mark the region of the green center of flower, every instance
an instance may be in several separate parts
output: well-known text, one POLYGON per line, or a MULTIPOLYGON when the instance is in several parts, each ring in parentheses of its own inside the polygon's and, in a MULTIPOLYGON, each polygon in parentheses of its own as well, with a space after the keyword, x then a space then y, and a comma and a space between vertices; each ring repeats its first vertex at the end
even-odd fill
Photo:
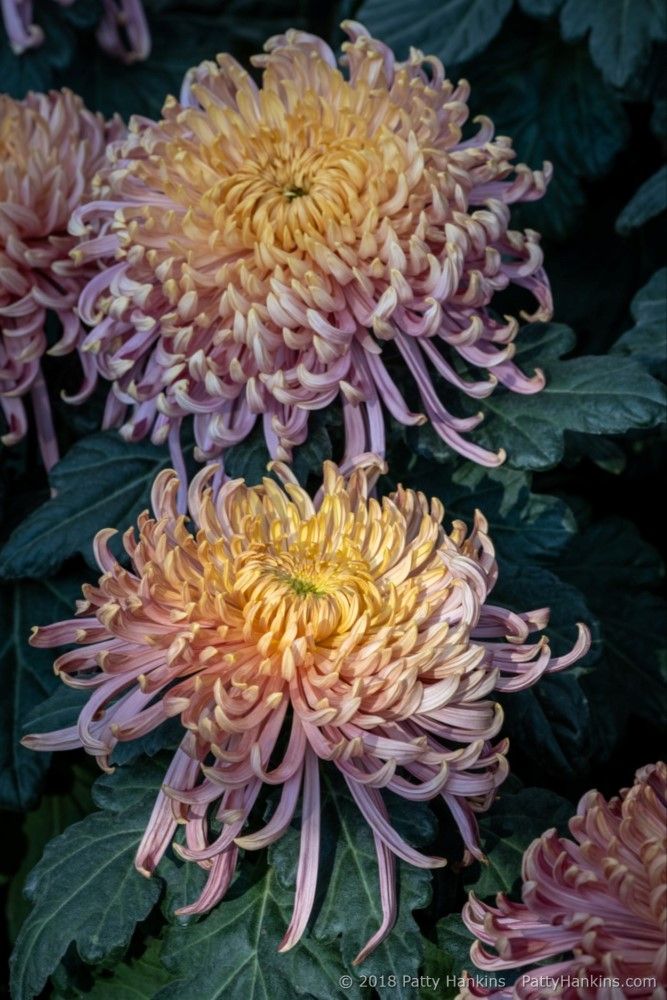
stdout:
POLYGON ((299 197, 306 196, 308 192, 305 188, 298 186, 294 185, 287 188, 283 192, 288 201, 291 201, 299 197))
POLYGON ((308 594, 320 595, 323 593, 314 582, 305 578, 297 576, 288 576, 285 581, 290 588, 299 596, 304 596, 308 594))

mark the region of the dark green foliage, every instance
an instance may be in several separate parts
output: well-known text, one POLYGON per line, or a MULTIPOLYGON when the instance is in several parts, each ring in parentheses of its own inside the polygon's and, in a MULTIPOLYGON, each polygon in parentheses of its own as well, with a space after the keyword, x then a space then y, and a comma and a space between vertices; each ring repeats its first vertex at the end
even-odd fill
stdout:
POLYGON ((90 1000, 153 1000, 158 989, 169 982, 170 976, 160 959, 161 943, 158 939, 151 939, 139 957, 126 958, 118 963, 110 970, 102 970, 95 974, 90 988, 81 989, 67 984, 62 991, 56 987, 52 1000, 73 1000, 84 997, 90 1000))
POLYGON ((48 842, 92 810, 92 801, 90 793, 91 777, 90 769, 74 765, 68 787, 55 792, 43 794, 39 807, 26 814, 22 829, 26 850, 20 867, 12 879, 8 889, 7 915, 10 938, 14 942, 26 916, 30 911, 30 905, 24 894, 26 879, 41 857, 43 851, 48 842))
MULTIPOLYGON (((571 647, 579 620, 592 629, 593 649, 573 668, 502 700, 512 773, 480 827, 488 864, 461 868, 462 842, 442 802, 417 807, 387 795, 393 821, 411 845, 449 860, 435 875, 400 863, 397 928, 358 969, 351 961, 382 920, 373 838, 332 765, 322 763, 322 840, 316 908, 301 944, 283 956, 276 951, 292 912, 300 817, 269 852, 243 852, 228 897, 207 916, 183 919, 173 913, 200 893, 205 873, 168 852, 151 881, 134 871, 133 857, 182 728, 177 719, 113 752, 114 773, 99 777, 83 754, 43 755, 20 748, 20 736, 74 725, 87 693, 60 686, 51 668, 58 651, 33 649, 26 643, 32 626, 71 617, 82 583, 97 579, 92 544, 95 532, 110 525, 122 533, 150 503, 151 482, 171 463, 167 448, 122 441, 116 431, 99 432, 105 385, 79 410, 53 399, 63 457, 48 479, 34 458, 34 437, 0 453, 0 656, 0 802, 4 832, 0 882, 12 959, 12 1000, 215 1000, 433 999, 434 989, 401 983, 403 976, 455 977, 473 969, 460 911, 469 889, 484 897, 519 891, 522 854, 532 839, 554 825, 564 832, 579 795, 594 786, 611 795, 660 752, 667 705, 667 612, 660 545, 664 499, 655 483, 664 463, 667 283, 663 237, 667 196, 667 79, 663 71, 667 20, 661 0, 344 0, 324 6, 302 0, 145 0, 154 46, 149 60, 128 67, 104 55, 95 40, 100 0, 79 0, 69 6, 39 0, 33 14, 45 33, 45 45, 19 57, 9 51, 0 21, 0 89, 13 95, 67 85, 104 113, 156 115, 190 66, 228 50, 245 64, 270 36, 295 26, 341 43, 340 20, 359 19, 406 59, 411 45, 443 58, 449 77, 471 81, 471 113, 488 115, 531 168, 550 160, 555 175, 544 200, 512 208, 513 226, 540 230, 555 301, 555 321, 526 324, 517 339, 517 361, 528 375, 542 367, 548 384, 537 396, 521 396, 499 389, 480 405, 441 385, 446 403, 458 414, 484 410, 485 421, 473 435, 477 443, 509 453, 504 467, 484 470, 453 453, 428 426, 406 430, 388 421, 388 473, 379 486, 384 493, 400 482, 444 500, 447 526, 483 511, 496 549, 500 575, 491 600, 519 611, 550 606, 549 641, 558 655, 571 647), (393 976, 397 986, 363 987, 362 976, 393 976)), ((294 473, 311 490, 317 489, 322 460, 341 456, 341 413, 335 406, 311 414, 308 440, 294 451, 294 473)), ((255 484, 269 473, 260 417, 250 438, 225 454, 225 471, 255 484)), ((504 292, 496 302, 499 314, 532 308, 526 297, 504 292)), ((276 800, 262 795, 249 827, 261 826, 276 800)), ((190 471, 195 469, 190 428, 184 425, 184 448, 190 471)), ((453 999, 459 988, 441 984, 436 995, 453 999)), ((407 396, 413 391, 398 366, 394 374, 407 396)), ((80 377, 74 355, 64 381, 80 377)))
POLYGON ((532 337, 525 336, 517 353, 517 362, 529 372, 538 357, 547 377, 547 385, 539 394, 528 396, 502 391, 494 392, 481 406, 487 420, 476 436, 481 443, 495 450, 503 446, 508 452, 508 464, 516 468, 539 470, 555 465, 563 456, 565 431, 575 431, 590 434, 619 434, 631 428, 652 427, 665 419, 665 395, 663 387, 651 377, 643 366, 632 359, 620 356, 560 358, 574 347, 575 337, 568 328, 549 324, 542 330, 535 330, 532 337))
POLYGON ((624 86, 637 71, 641 70, 651 50, 652 44, 657 41, 667 41, 667 12, 660 0, 643 0, 639 3, 628 0, 566 0, 561 13, 561 23, 563 36, 566 40, 579 39, 590 31, 589 46, 593 61, 610 83, 618 88, 624 86))
POLYGON ((667 166, 663 166, 645 182, 641 186, 625 207, 616 222, 617 231, 622 235, 626 235, 630 232, 667 209, 667 166))
POLYGON ((541 26, 517 18, 510 30, 493 43, 493 53, 487 60, 483 57, 461 67, 472 83, 471 106, 475 114, 484 113, 493 118, 499 134, 511 136, 519 159, 538 169, 545 160, 554 163, 554 177, 546 198, 517 214, 517 219, 538 229, 548 236, 564 237, 573 229, 586 201, 583 182, 606 174, 627 139, 628 127, 625 111, 615 92, 606 86, 583 46, 565 46, 551 24, 541 26), (527 50, 531 53, 529 61, 525 56, 527 50))
POLYGON ((655 274, 637 294, 631 304, 631 312, 636 324, 621 336, 613 348, 613 352, 634 358, 652 372, 664 376, 667 363, 667 346, 664 335, 664 321, 667 310, 667 268, 663 268, 655 274))
POLYGON ((400 0, 363 0, 355 16, 377 37, 381 37, 402 58, 406 58, 409 45, 437 54, 446 64, 467 60, 481 52, 496 35, 512 6, 512 0, 444 0, 436 6, 427 0, 419 0, 408 5, 400 0))
POLYGON ((80 552, 93 567, 92 542, 97 531, 105 527, 115 527, 121 531, 134 522, 138 514, 150 505, 150 488, 157 474, 171 465, 168 452, 145 442, 129 444, 123 441, 115 431, 91 435, 78 442, 51 472, 50 483, 55 495, 26 518, 12 534, 0 556, 0 576, 5 578, 36 577, 53 572, 70 556, 80 552))
POLYGON ((150 812, 143 806, 120 813, 115 819, 98 812, 75 824, 48 845, 41 860, 26 882, 25 891, 34 906, 23 924, 13 953, 12 980, 14 995, 26 999, 37 995, 71 943, 75 941, 80 958, 93 964, 127 946, 137 923, 147 915, 159 895, 159 883, 141 878, 131 863, 150 812))
POLYGON ((487 862, 472 869, 466 880, 467 885, 480 897, 494 897, 499 891, 514 895, 520 883, 519 876, 523 853, 532 841, 548 829, 556 828, 562 833, 567 833, 567 822, 573 812, 572 803, 550 791, 540 788, 526 788, 514 787, 517 783, 510 779, 489 812, 480 821, 482 841, 487 862))
POLYGON ((39 795, 41 779, 48 766, 48 755, 31 752, 21 747, 19 741, 24 733, 23 724, 30 711, 51 693, 58 683, 52 669, 55 651, 31 649, 27 643, 32 627, 62 618, 70 617, 75 598, 80 594, 80 583, 71 576, 36 581, 21 581, 12 587, 2 586, 0 600, 0 662, 3 678, 3 696, 0 702, 0 808, 24 810, 35 805, 39 795))

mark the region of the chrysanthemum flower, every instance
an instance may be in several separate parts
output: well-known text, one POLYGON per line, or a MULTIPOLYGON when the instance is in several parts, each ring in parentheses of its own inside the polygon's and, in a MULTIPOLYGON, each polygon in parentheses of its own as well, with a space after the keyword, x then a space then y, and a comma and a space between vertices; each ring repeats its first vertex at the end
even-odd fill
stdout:
POLYGON ((482 903, 472 895, 462 914, 466 925, 479 939, 470 952, 477 967, 495 971, 542 964, 523 974, 513 987, 497 990, 482 989, 471 980, 462 997, 491 996, 498 1000, 539 1000, 557 995, 565 1000, 592 998, 652 997, 663 1000, 667 995, 667 766, 660 763, 638 770, 633 787, 607 802, 596 790, 582 797, 576 815, 570 822, 571 840, 550 830, 530 845, 523 860, 523 903, 515 903, 499 894, 496 908, 482 903), (483 946, 493 946, 497 955, 483 946))
POLYGON ((421 867, 445 865, 445 860, 418 854, 392 827, 379 789, 387 788, 412 801, 442 796, 457 822, 470 855, 480 858, 474 813, 486 807, 506 774, 506 741, 495 742, 503 717, 490 692, 519 690, 575 661, 589 646, 585 627, 569 655, 552 659, 545 637, 530 643, 529 634, 545 627, 546 609, 520 615, 485 602, 498 573, 484 518, 478 513, 470 535, 461 521, 445 534, 441 502, 402 488, 380 502, 367 496, 377 473, 358 469, 347 480, 328 462, 319 499, 314 504, 284 465, 275 466, 286 486, 269 479, 252 489, 239 480, 225 482, 214 500, 209 466, 194 478, 188 495, 195 536, 177 510, 178 479, 171 470, 158 475, 152 494, 155 520, 145 513, 123 539, 133 569, 123 569, 106 546, 112 531, 99 532, 94 547, 103 574, 97 587, 86 586, 76 619, 36 629, 30 642, 42 648, 76 641, 82 646, 59 657, 54 668, 66 683, 92 692, 75 728, 25 738, 26 745, 42 751, 83 747, 106 769, 115 743, 140 737, 171 716, 180 716, 186 733, 166 776, 135 862, 140 872, 150 875, 171 842, 178 820, 185 824, 186 846, 176 851, 208 869, 208 880, 199 899, 181 913, 205 912, 223 897, 234 872, 238 849, 259 849, 282 836, 302 796, 301 845, 294 916, 281 946, 284 951, 299 941, 314 902, 319 842, 319 759, 337 766, 373 832, 379 863, 384 923, 358 957, 360 961, 387 933, 395 918, 394 855, 421 867), (242 831, 263 784, 282 785, 281 798, 266 827, 252 833, 242 831), (213 835, 207 826, 207 813, 214 802, 222 830, 213 835), (282 730, 290 731, 280 764, 272 757, 282 730))
MULTIPOLYGON (((107 140, 118 138, 122 131, 119 119, 106 124, 101 116, 87 110, 80 99, 68 90, 45 94, 31 93, 21 102, 0 94, 0 404, 8 424, 8 432, 2 439, 5 444, 13 444, 25 434, 28 422, 22 397, 30 394, 35 413, 43 459, 48 469, 57 461, 58 451, 52 424, 48 395, 39 363, 48 346, 44 327, 48 310, 55 312, 62 323, 62 336, 47 353, 60 356, 80 347, 84 332, 75 308, 80 291, 97 269, 89 262, 74 262, 69 255, 76 240, 67 232, 69 216, 89 192, 92 177, 102 163, 107 140)), ((71 401, 84 399, 95 385, 94 362, 88 353, 80 353, 84 374, 83 388, 71 401)))
MULTIPOLYGON (((97 38, 101 47, 110 54, 130 63, 147 58, 151 48, 150 34, 141 0, 103 0, 103 13, 97 31, 97 38)), ((44 42, 44 31, 33 22, 33 0, 0 0, 0 8, 9 44, 13 52, 18 55, 32 48, 38 47, 44 42)), ((55 0, 63 7, 72 5, 77 0, 55 0)))
POLYGON ((80 299, 81 314, 93 328, 85 346, 95 354, 101 375, 114 382, 105 420, 131 438, 170 439, 177 469, 179 424, 193 413, 200 459, 209 460, 245 437, 261 413, 270 455, 284 461, 306 437, 308 413, 342 398, 347 448, 340 467, 365 450, 384 455, 385 436, 381 402, 404 425, 430 421, 441 437, 460 453, 490 466, 504 460, 461 437, 478 424, 482 416, 456 417, 443 406, 432 384, 429 365, 451 386, 472 397, 486 397, 499 381, 516 392, 533 393, 545 383, 541 371, 528 378, 512 362, 517 321, 491 312, 493 294, 513 283, 529 290, 539 303, 534 319, 551 316, 551 299, 537 233, 509 230, 510 203, 541 198, 551 171, 511 165, 515 154, 508 138, 493 138, 493 123, 482 117, 478 134, 463 139, 469 85, 447 81, 441 62, 414 49, 406 63, 396 63, 391 51, 354 22, 345 22, 344 76, 326 43, 298 30, 271 39, 253 63, 264 70, 261 89, 236 61, 225 54, 188 72, 179 101, 169 97, 159 123, 135 118, 130 139, 112 147, 108 172, 110 193, 77 211, 71 230, 81 236, 78 257, 97 261, 100 248, 86 239, 88 224, 103 222, 116 237, 106 272, 94 278, 80 299), (419 390, 425 414, 411 412, 382 360, 384 341, 393 341, 419 390), (488 371, 484 380, 472 381, 461 374, 461 361, 488 371))

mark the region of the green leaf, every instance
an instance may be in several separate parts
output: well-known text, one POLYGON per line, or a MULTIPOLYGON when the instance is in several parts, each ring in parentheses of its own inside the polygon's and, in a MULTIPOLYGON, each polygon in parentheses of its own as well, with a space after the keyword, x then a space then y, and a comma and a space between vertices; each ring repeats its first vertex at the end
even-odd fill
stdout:
MULTIPOLYGON (((595 641, 597 634, 597 623, 587 605, 583 592, 565 579, 561 579, 552 569, 526 561, 514 563, 504 559, 501 565, 498 581, 492 593, 492 599, 518 612, 547 606, 550 610, 550 618, 546 630, 554 653, 559 655, 570 649, 576 636, 575 623, 582 621, 591 627, 595 641)), ((589 665, 597 657, 597 650, 594 642, 592 651, 574 668, 575 672, 581 671, 583 664, 589 665)), ((566 551, 576 544, 579 536, 575 535, 566 551)), ((555 567, 560 575, 560 558, 555 567)), ((571 675, 573 668, 569 668, 567 676, 571 675)))
POLYGON ((258 485, 267 474, 267 467, 270 457, 261 428, 256 425, 250 437, 240 444, 233 446, 225 452, 224 461, 226 474, 233 478, 243 478, 248 485, 258 485))
MULTIPOLYGON (((437 495, 445 505, 447 520, 459 518, 470 524, 478 508, 488 521, 490 535, 500 559, 520 563, 551 557, 563 549, 576 531, 576 523, 573 515, 562 499, 531 491, 531 474, 505 465, 497 469, 487 469, 474 464, 440 460, 440 456, 431 451, 431 440, 425 449, 418 447, 427 426, 409 439, 408 476, 410 485, 423 491, 429 496, 437 495)), ((553 324, 548 327, 530 327, 540 337, 539 356, 544 364, 563 351, 561 328, 553 324)), ((397 449, 387 477, 389 488, 394 489, 403 475, 392 470, 406 460, 403 452, 397 449)), ((451 459, 452 453, 445 444, 445 456, 451 459)))
POLYGON ((460 63, 480 53, 498 32, 512 5, 512 0, 442 0, 437 6, 426 0, 415 0, 409 5, 399 0, 364 0, 355 17, 365 25, 373 35, 392 47, 402 56, 407 55, 408 44, 429 53, 434 53, 447 63, 460 63))
POLYGON ((122 440, 115 430, 92 435, 76 443, 68 453, 51 471, 50 480, 55 495, 25 519, 12 534, 0 554, 0 578, 39 577, 53 573, 65 559, 80 552, 91 566, 95 565, 92 550, 92 542, 97 531, 106 527, 114 527, 122 531, 133 524, 140 512, 149 507, 151 486, 157 474, 172 464, 167 451, 145 442, 128 443, 122 440))
POLYGON ((434 468, 423 463, 411 471, 411 479, 419 488, 438 495, 445 505, 447 517, 453 519, 459 518, 470 524, 477 508, 481 511, 489 523, 489 532, 499 557, 507 561, 521 564, 557 554, 566 546, 576 531, 576 524, 573 514, 562 500, 547 495, 531 493, 530 476, 524 472, 504 467, 497 469, 487 469, 468 463, 460 465, 452 471, 446 468, 434 468))
POLYGON ((665 340, 665 317, 667 313, 667 268, 663 268, 655 274, 637 294, 631 303, 631 312, 636 325, 621 336, 612 349, 613 353, 634 358, 655 375, 663 376, 667 367, 667 344, 665 340))
MULTIPOLYGON (((270 868, 254 880, 246 873, 241 874, 223 901, 200 921, 183 926, 174 925, 166 934, 162 960, 175 979, 154 995, 154 1000, 218 1000, 226 995, 238 995, 247 1000, 288 1000, 298 995, 327 1000, 340 996, 339 979, 346 972, 337 947, 323 947, 307 934, 293 950, 281 955, 276 950, 288 925, 294 900, 293 892, 281 885, 276 870, 270 868)), ((359 992, 353 988, 348 995, 359 998, 359 992)))
POLYGON ((140 957, 126 959, 119 963, 111 970, 102 971, 96 974, 91 989, 75 990, 74 994, 68 991, 65 993, 55 992, 52 1000, 69 1000, 72 995, 89 1000, 153 1000, 158 989, 169 982, 170 975, 159 960, 162 943, 159 939, 151 938, 140 957))
POLYGON ((660 0, 566 0, 561 12, 561 26, 564 39, 568 41, 577 40, 590 32, 589 45, 593 61, 612 85, 622 87, 642 68, 648 59, 653 42, 667 40, 667 10, 660 0))
MULTIPOLYGON (((22 734, 46 732, 69 727, 75 724, 79 714, 89 698, 89 691, 71 688, 61 682, 57 682, 57 687, 48 698, 38 703, 31 711, 27 713, 22 721, 22 734)), ((47 651, 50 658, 55 659, 56 654, 54 650, 47 651)), ((68 609, 71 616, 72 608, 68 609)))
POLYGON ((627 461, 626 452, 613 439, 600 436, 593 437, 583 433, 568 431, 565 436, 566 446, 566 458, 569 463, 575 463, 584 457, 602 469, 611 474, 618 475, 626 468, 627 461))
POLYGON ((71 785, 68 789, 44 796, 38 808, 29 812, 24 819, 22 830, 27 846, 19 868, 10 883, 7 900, 7 918, 10 940, 15 941, 21 926, 31 907, 22 893, 26 877, 39 860, 47 843, 70 825, 86 816, 92 810, 92 801, 90 793, 91 773, 77 766, 73 771, 71 785))
POLYGON ((488 897, 500 892, 515 894, 521 883, 521 866, 524 853, 532 841, 551 828, 556 828, 563 832, 567 832, 567 822, 575 812, 572 803, 553 792, 542 788, 523 788, 513 791, 505 786, 488 813, 480 817, 480 829, 482 844, 488 863, 476 867, 477 877, 467 885, 480 897, 488 897))
MULTIPOLYGON (((189 922, 189 918, 178 915, 176 911, 190 904, 199 897, 204 887, 207 873, 197 865, 189 862, 178 860, 171 851, 162 860, 160 864, 160 874, 165 882, 165 891, 161 904, 161 911, 168 923, 182 925, 189 922)), ((177 831, 174 839, 175 843, 184 843, 184 831, 177 831)), ((239 862, 242 871, 244 862, 239 862)))
POLYGON ((148 17, 152 40, 152 51, 148 59, 128 66, 95 48, 83 83, 87 85, 90 104, 107 116, 118 111, 125 120, 135 113, 158 119, 167 95, 178 95, 184 74, 191 67, 206 59, 214 58, 217 52, 228 50, 228 33, 223 19, 192 13, 165 11, 148 17))
POLYGON ((310 475, 317 478, 318 482, 317 489, 321 483, 322 469, 323 462, 332 457, 332 445, 326 426, 321 422, 313 421, 311 417, 308 436, 304 444, 294 449, 293 470, 300 483, 305 486, 310 475))
POLYGON ((469 954, 470 947, 474 939, 463 923, 459 914, 452 914, 437 923, 437 935, 440 946, 450 954, 454 960, 456 965, 470 963, 469 954))
POLYGON ((505 713, 503 734, 509 737, 515 758, 520 754, 524 766, 534 775, 546 774, 559 780, 571 780, 587 772, 596 735, 583 685, 582 678, 599 656, 598 625, 579 590, 544 567, 528 563, 505 563, 501 567, 498 583, 492 594, 492 601, 519 611, 542 607, 550 608, 550 621, 545 631, 554 654, 561 655, 571 648, 576 636, 575 624, 582 621, 590 626, 593 636, 593 648, 584 659, 561 674, 543 676, 532 688, 499 697, 505 713))
POLYGON ((667 134, 667 93, 665 92, 667 89, 663 82, 663 89, 661 93, 657 93, 654 97, 653 104, 653 109, 650 122, 652 131, 659 139, 664 139, 667 134))
POLYGON ((143 804, 113 816, 106 813, 93 813, 50 842, 43 856, 26 883, 26 893, 34 905, 21 929, 11 961, 12 996, 17 1000, 28 1000, 40 993, 49 977, 73 942, 84 962, 94 963, 127 945, 137 923, 145 918, 156 902, 160 892, 159 880, 142 878, 133 867, 133 857, 149 816, 149 807, 143 804))
POLYGON ((532 688, 499 698, 506 714, 503 734, 509 737, 512 749, 530 762, 531 775, 539 773, 553 780, 572 780, 588 773, 591 755, 596 736, 588 700, 577 677, 569 673, 545 676, 532 688))
POLYGON ((93 787, 93 800, 98 807, 111 813, 122 815, 142 807, 151 806, 162 784, 170 759, 167 754, 156 758, 144 758, 132 766, 121 766, 111 773, 100 776, 93 787))
POLYGON ((452 981, 454 977, 452 957, 428 939, 424 937, 423 942, 424 960, 420 973, 422 980, 419 995, 419 1000, 433 1000, 434 996, 447 1000, 453 999, 459 991, 456 984, 452 981))
POLYGON ((471 106, 475 113, 488 115, 494 122, 499 134, 511 136, 519 160, 539 168, 546 159, 554 164, 554 175, 545 198, 538 202, 516 208, 513 212, 513 225, 525 225, 562 239, 579 220, 585 200, 581 179, 594 178, 606 172, 625 141, 627 130, 626 115, 617 97, 604 83, 583 47, 564 46, 550 27, 527 21, 517 22, 494 43, 491 57, 474 61, 462 68, 472 84, 471 106))
POLYGON ((622 235, 626 235, 667 209, 667 165, 664 165, 641 186, 620 214, 616 222, 616 231, 622 235))
POLYGON ((508 454, 507 462, 511 467, 538 470, 556 465, 563 456, 565 431, 576 431, 592 434, 620 434, 628 430, 654 427, 665 418, 665 395, 663 387, 635 360, 618 356, 591 356, 560 360, 539 352, 542 346, 552 349, 554 332, 558 335, 561 354, 570 351, 575 337, 568 328, 549 323, 541 334, 538 330, 530 342, 524 335, 515 360, 523 370, 531 371, 538 359, 545 371, 546 387, 531 397, 499 389, 480 405, 488 419, 477 432, 478 442, 495 450, 503 446, 508 454))
POLYGON ((58 653, 54 650, 35 649, 27 645, 32 625, 70 616, 75 597, 81 592, 77 581, 68 576, 62 578, 20 583, 0 588, 0 659, 4 680, 4 695, 0 704, 0 807, 25 811, 36 804, 42 778, 48 767, 50 755, 27 750, 20 746, 24 721, 28 713, 48 695, 59 683, 53 672, 53 662, 58 653))
MULTIPOLYGON (((461 995, 469 977, 474 979, 480 991, 493 992, 512 983, 517 974, 512 969, 508 972, 486 971, 475 966, 470 957, 470 950, 475 940, 471 932, 466 928, 459 913, 451 913, 439 921, 436 926, 438 946, 434 946, 430 965, 425 971, 440 977, 437 996, 447 1000, 454 1000, 461 995)), ((424 990, 420 1000, 429 1000, 428 990, 424 990)), ((429 993, 433 997, 433 988, 429 993)))
POLYGON ((658 553, 643 541, 634 525, 619 518, 607 518, 586 528, 559 559, 558 573, 585 592, 589 605, 598 618, 600 629, 600 657, 594 669, 581 680, 590 706, 597 735, 595 753, 603 760, 623 737, 628 718, 632 716, 660 727, 667 711, 667 608, 664 601, 649 588, 657 588, 663 577, 663 569, 658 553))
POLYGON ((519 5, 523 11, 529 15, 536 18, 546 18, 555 14, 562 5, 563 0, 519 0, 519 5))
POLYGON ((62 17, 75 28, 81 30, 91 29, 95 27, 102 16, 103 8, 102 0, 87 0, 87 3, 74 3, 70 5, 62 5, 61 8, 62 17))

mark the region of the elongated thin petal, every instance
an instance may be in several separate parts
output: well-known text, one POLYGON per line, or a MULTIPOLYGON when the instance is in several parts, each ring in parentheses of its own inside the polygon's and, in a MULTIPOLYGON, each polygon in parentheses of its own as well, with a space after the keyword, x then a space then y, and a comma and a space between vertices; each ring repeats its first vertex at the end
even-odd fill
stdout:
POLYGON ((380 894, 383 917, 381 925, 354 959, 353 965, 359 965, 385 938, 391 930, 396 920, 397 908, 395 869, 395 856, 387 847, 379 836, 374 833, 374 840, 378 862, 378 867, 380 886, 380 894))
POLYGON ((316 890, 319 861, 320 827, 320 804, 319 763, 317 756, 309 749, 306 753, 304 765, 304 777, 302 805, 301 838, 299 860, 296 878, 296 887, 294 908, 291 922, 278 948, 281 953, 290 949, 298 942, 304 931, 311 913, 316 890))

